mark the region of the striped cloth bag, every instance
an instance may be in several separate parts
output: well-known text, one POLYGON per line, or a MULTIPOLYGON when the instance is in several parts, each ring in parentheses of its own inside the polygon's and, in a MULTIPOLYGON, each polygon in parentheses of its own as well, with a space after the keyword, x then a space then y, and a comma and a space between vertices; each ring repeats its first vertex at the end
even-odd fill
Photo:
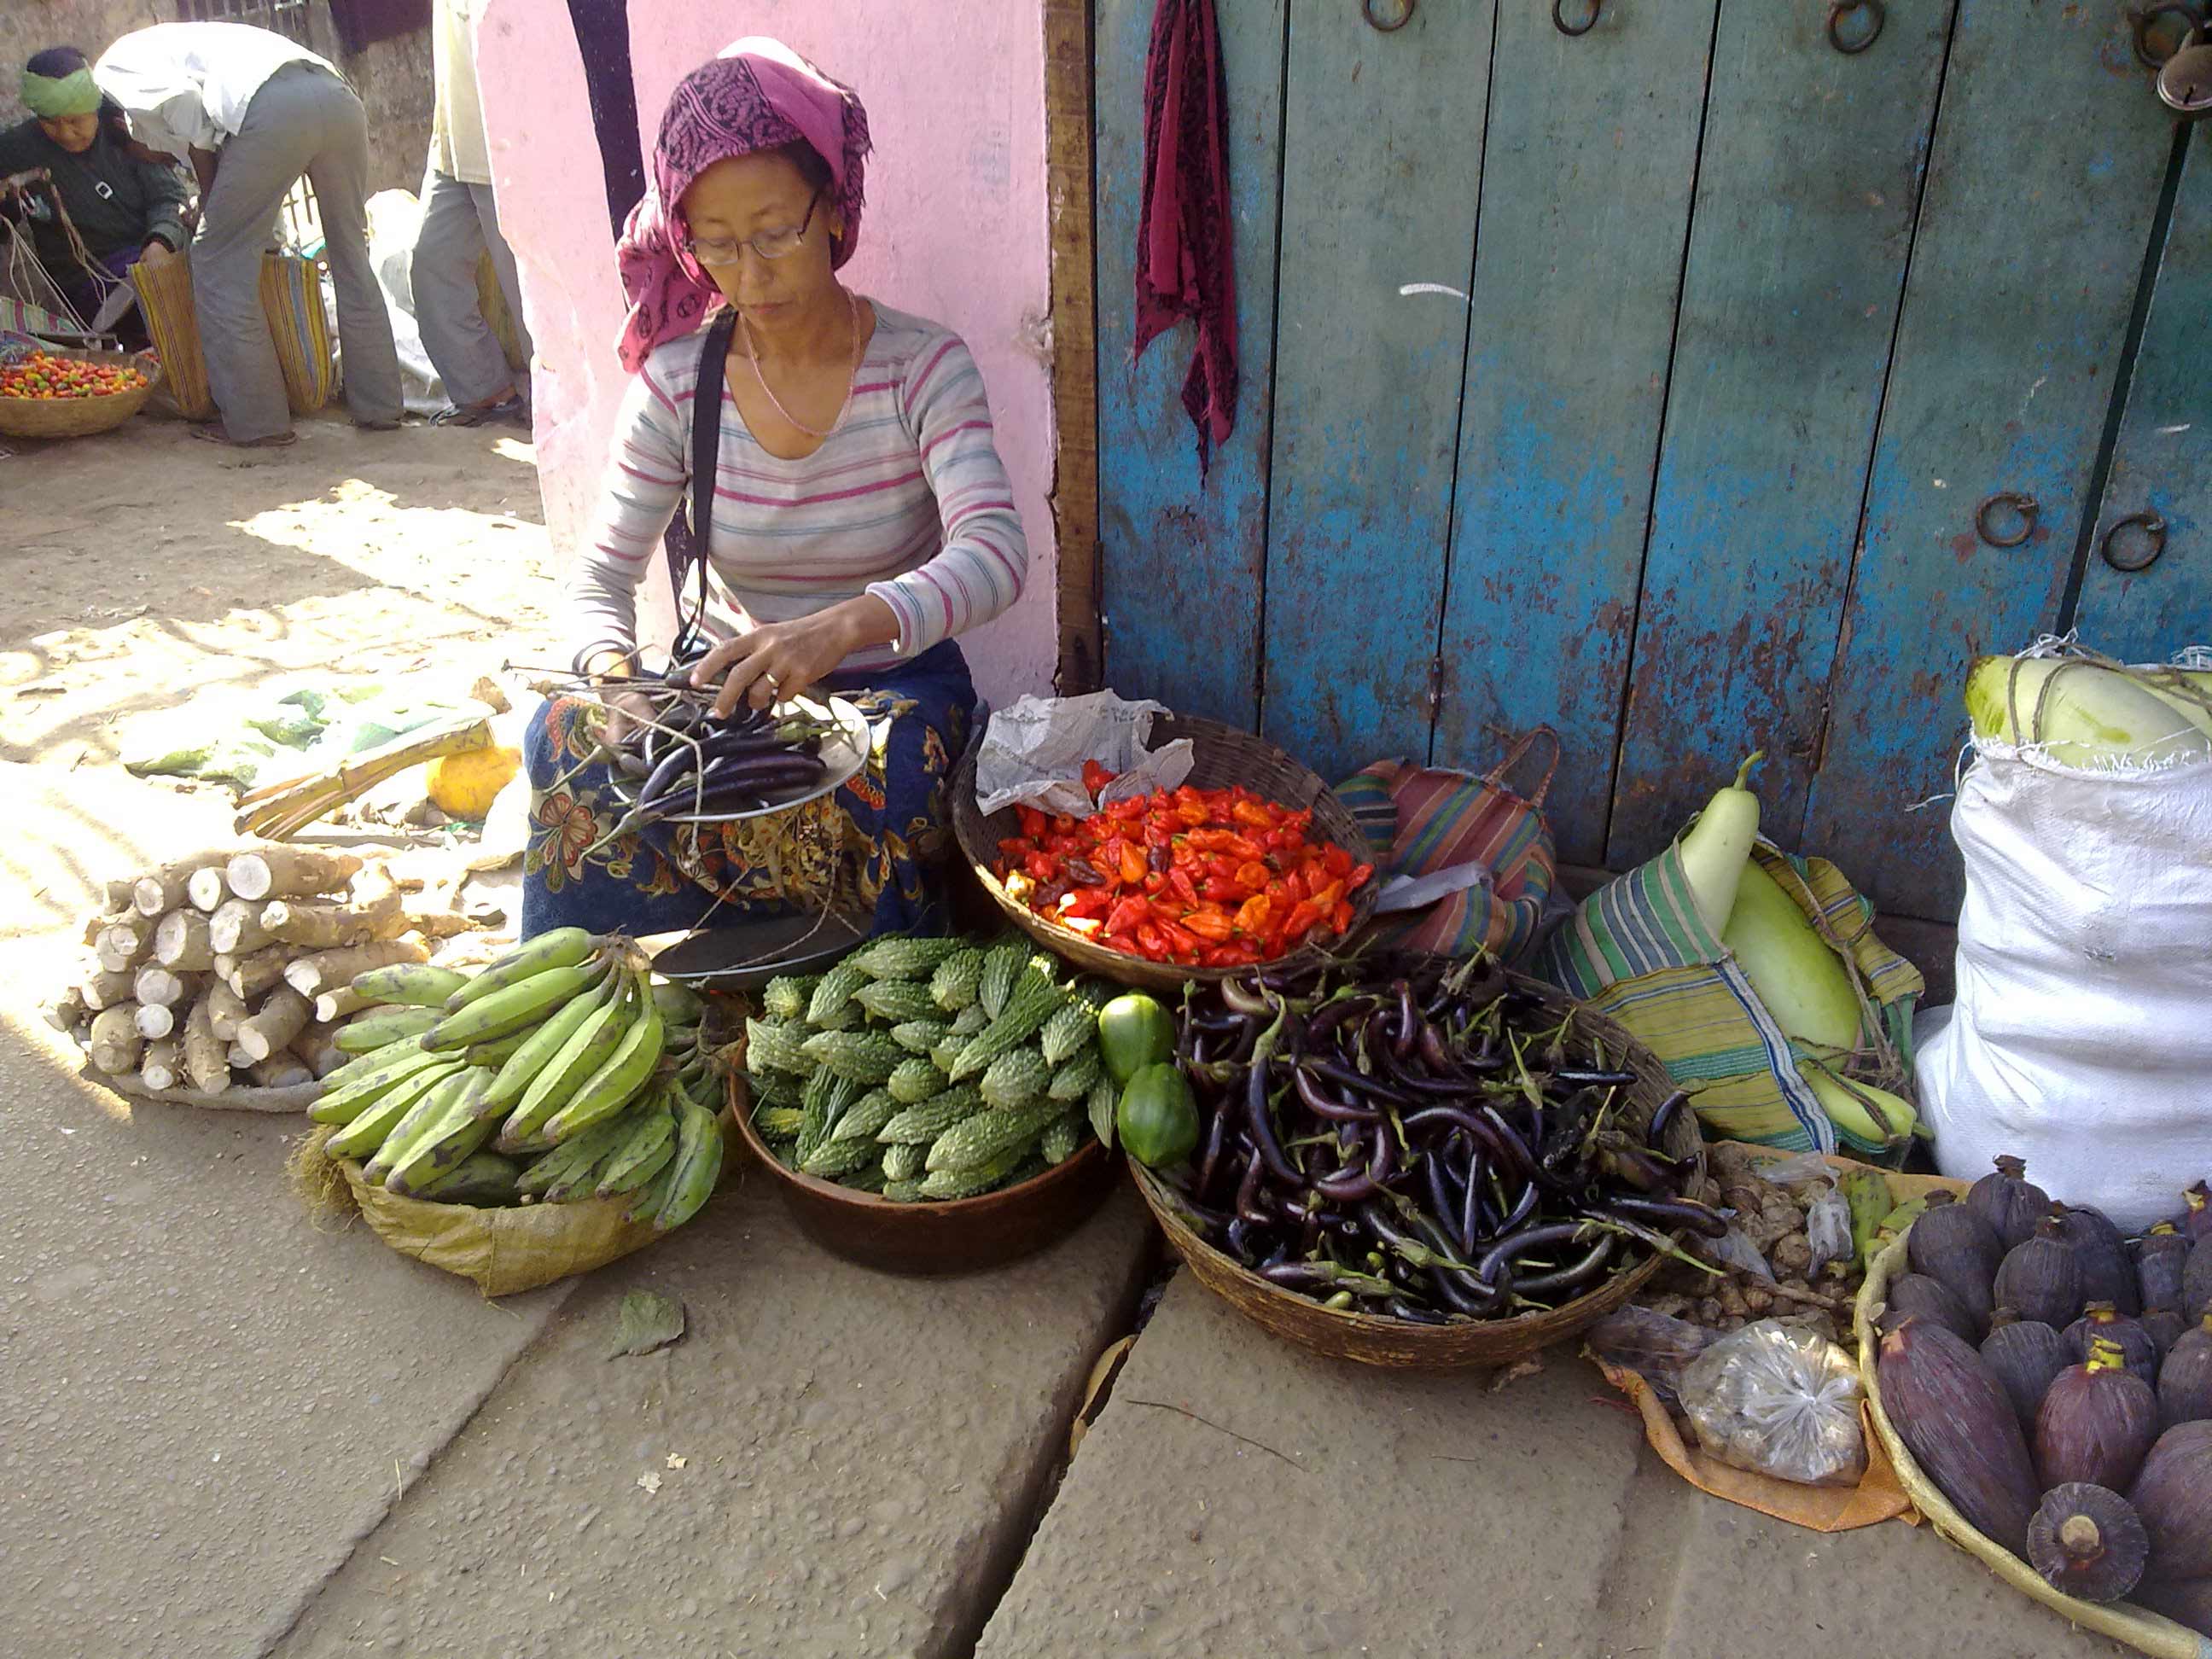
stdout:
MULTIPOLYGON (((288 403, 294 415, 310 415, 325 406, 336 383, 337 373, 317 264, 297 255, 270 253, 264 256, 258 289, 286 388, 288 403)), ((189 251, 156 265, 139 261, 126 273, 137 294, 141 313, 165 373, 166 389, 186 419, 206 420, 216 416, 194 308, 189 251)))
POLYGON ((1363 937, 1375 945, 1462 957, 1486 948, 1507 963, 1516 961, 1536 937, 1555 879, 1554 843, 1540 809, 1559 758, 1556 733, 1542 726, 1522 738, 1495 768, 1479 777, 1459 771, 1416 767, 1401 759, 1376 761, 1335 789, 1380 856, 1382 876, 1419 878, 1461 866, 1480 866, 1482 878, 1415 910, 1377 915, 1363 937), (1552 758, 1533 794, 1523 798, 1502 781, 1540 739, 1550 741, 1552 758))
MULTIPOLYGON (((1597 891, 1547 942, 1534 966, 1536 974, 1620 1021, 1650 1048, 1691 1097, 1700 1120, 1715 1136, 1797 1151, 1836 1152, 1838 1133, 1799 1073, 1790 1039, 1763 1006, 1734 957, 1706 928, 1696 908, 1676 846, 1597 891)), ((1753 854, 1787 894, 1835 941, 1857 970, 1881 1029, 1862 1030, 1859 1052, 1836 1068, 1844 1076, 1909 1095, 1912 1012, 1926 985, 1917 970, 1875 937, 1873 909, 1832 862, 1788 856, 1762 838, 1753 854)))

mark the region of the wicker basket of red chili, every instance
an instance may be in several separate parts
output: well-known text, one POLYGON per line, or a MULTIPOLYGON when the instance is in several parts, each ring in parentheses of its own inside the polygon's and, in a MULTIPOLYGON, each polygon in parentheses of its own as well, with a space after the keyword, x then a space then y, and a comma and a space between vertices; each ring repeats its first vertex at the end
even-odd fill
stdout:
MULTIPOLYGON (((975 757, 972 750, 954 778, 953 821, 957 840, 977 878, 1008 919, 1048 950, 1091 973, 1130 985, 1172 990, 1190 981, 1212 981, 1244 968, 1306 959, 1355 932, 1373 913, 1373 854, 1350 812, 1318 776, 1266 740, 1201 717, 1163 715, 1152 726, 1152 747, 1182 738, 1192 741, 1194 769, 1181 787, 1115 803, 1085 818, 1048 817, 1030 807, 1010 807, 987 816, 975 805, 975 757)), ((1111 776, 1092 767, 1085 776, 1095 795, 1111 776)))

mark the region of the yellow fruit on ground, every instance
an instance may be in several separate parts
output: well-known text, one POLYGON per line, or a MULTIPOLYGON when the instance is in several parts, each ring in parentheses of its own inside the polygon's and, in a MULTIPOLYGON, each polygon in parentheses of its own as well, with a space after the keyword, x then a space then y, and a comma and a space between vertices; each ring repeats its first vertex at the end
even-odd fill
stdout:
POLYGON ((431 801, 450 817, 479 821, 488 816, 495 798, 520 769, 520 750, 512 747, 489 747, 434 759, 426 766, 427 793, 431 801))

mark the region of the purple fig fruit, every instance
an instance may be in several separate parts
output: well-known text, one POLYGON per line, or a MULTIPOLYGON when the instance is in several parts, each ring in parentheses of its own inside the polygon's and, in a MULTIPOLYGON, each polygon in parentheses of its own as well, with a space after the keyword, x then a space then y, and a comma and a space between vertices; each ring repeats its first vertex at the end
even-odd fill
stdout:
POLYGON ((2028 1238, 2009 1249, 1999 1268, 1993 1288, 1995 1305, 2013 1308, 2021 1319, 2038 1321, 2062 1330, 2081 1314, 2083 1302, 2079 1267, 2073 1249, 2059 1237, 2057 1222, 2047 1218, 2028 1238))
POLYGON ((2039 1409, 2033 1442, 2037 1474, 2045 1489, 2069 1482, 2086 1482, 2123 1491, 2136 1477, 2160 1430, 2156 1395, 2143 1380, 2127 1370, 2118 1345, 2094 1338, 2087 1361, 2069 1368, 2054 1379, 2039 1409))
POLYGON ((2142 1577, 2149 1549, 2146 1526, 2123 1497, 2108 1488, 2084 1483, 2069 1483, 2047 1492, 2030 1523, 2027 1559, 2046 1582, 2063 1592, 2098 1604, 2119 1600, 2133 1589, 2142 1577))
POLYGON ((2008 1251, 2028 1239, 2051 1209, 2051 1200, 2040 1188, 2025 1179, 2025 1164, 2017 1158, 2001 1155, 1995 1159, 1996 1171, 1978 1180, 1966 1194, 1966 1205, 1985 1221, 2008 1251))
POLYGON ((1915 1459, 1971 1525, 2016 1554, 2025 1552, 2027 1526, 2041 1494, 2027 1445, 2006 1391, 1972 1347, 1938 1323, 1909 1316, 1881 1339, 1877 1357, 1877 1379, 1884 1410, 1915 1459))

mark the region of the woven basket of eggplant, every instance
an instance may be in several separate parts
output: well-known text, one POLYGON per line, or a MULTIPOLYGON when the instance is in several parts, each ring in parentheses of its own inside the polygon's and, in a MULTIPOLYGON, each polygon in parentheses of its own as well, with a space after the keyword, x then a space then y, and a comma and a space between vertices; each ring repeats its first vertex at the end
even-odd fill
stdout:
POLYGON ((1635 1294, 1690 1232, 1725 1230, 1718 1213, 1682 1195, 1703 1180, 1698 1128, 1657 1059, 1614 1022, 1534 981, 1509 975, 1485 958, 1377 957, 1229 979, 1188 998, 1178 1021, 1177 1065, 1190 1085, 1199 1132, 1186 1157, 1132 1166, 1146 1201, 1198 1279, 1271 1333, 1322 1354, 1393 1367, 1446 1369, 1502 1365, 1571 1336, 1635 1294))
POLYGON ((1872 1265, 1856 1310, 1862 1369, 1871 1416, 1907 1493, 1941 1532, 2017 1587, 2075 1621, 2165 1659, 2212 1656, 2212 1216, 2200 1181, 2174 1217, 2129 1240, 2100 1211, 2052 1201, 2015 1158, 2002 1158, 1960 1201, 1931 1204, 1872 1265))

